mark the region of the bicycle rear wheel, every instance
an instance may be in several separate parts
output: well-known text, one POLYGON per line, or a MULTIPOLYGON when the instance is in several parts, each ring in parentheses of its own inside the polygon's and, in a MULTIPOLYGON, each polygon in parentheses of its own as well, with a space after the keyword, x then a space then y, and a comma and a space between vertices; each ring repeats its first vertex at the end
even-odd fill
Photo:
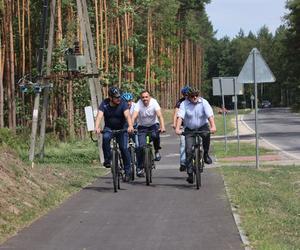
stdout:
POLYGON ((135 177, 135 169, 136 163, 135 150, 133 146, 130 147, 131 164, 131 180, 134 181, 135 177))
POLYGON ((118 154, 117 150, 112 150, 112 163, 111 168, 113 183, 114 192, 118 192, 117 191, 119 184, 119 171, 118 167, 119 169, 118 162, 118 154))
POLYGON ((196 187, 198 190, 201 185, 201 159, 200 155, 201 153, 199 149, 199 148, 196 147, 195 150, 195 168, 194 168, 196 180, 196 187))
POLYGON ((151 160, 150 156, 151 152, 149 147, 145 147, 144 150, 144 168, 146 176, 146 185, 150 185, 150 179, 152 164, 150 160, 151 160))

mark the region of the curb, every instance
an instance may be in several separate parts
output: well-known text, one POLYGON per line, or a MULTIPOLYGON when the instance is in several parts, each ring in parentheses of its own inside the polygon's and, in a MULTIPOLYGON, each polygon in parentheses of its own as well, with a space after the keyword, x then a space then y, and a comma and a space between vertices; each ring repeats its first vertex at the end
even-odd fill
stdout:
POLYGON ((231 211, 232 214, 236 225, 240 236, 240 238, 244 246, 244 249, 247 250, 252 250, 250 242, 244 231, 241 226, 241 221, 240 217, 236 208, 232 206, 232 204, 230 192, 227 184, 225 181, 223 174, 222 173, 222 177, 226 193, 230 205, 231 211))

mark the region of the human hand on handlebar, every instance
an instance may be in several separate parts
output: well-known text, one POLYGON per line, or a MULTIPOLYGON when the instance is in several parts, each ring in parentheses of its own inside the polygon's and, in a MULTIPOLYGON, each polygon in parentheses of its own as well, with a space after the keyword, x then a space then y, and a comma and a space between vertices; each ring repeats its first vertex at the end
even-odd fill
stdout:
POLYGON ((215 126, 213 126, 210 128, 210 132, 213 134, 217 131, 215 126))
POLYGON ((160 133, 162 133, 166 132, 166 131, 165 127, 161 127, 160 129, 160 133))
POLYGON ((182 130, 179 128, 178 130, 176 127, 175 132, 177 135, 181 135, 182 134, 182 130))
POLYGON ((102 129, 100 128, 95 128, 95 130, 96 134, 100 134, 102 131, 102 129))
POLYGON ((129 132, 127 133, 131 133, 130 134, 134 132, 134 130, 133 126, 129 126, 127 130, 129 132))

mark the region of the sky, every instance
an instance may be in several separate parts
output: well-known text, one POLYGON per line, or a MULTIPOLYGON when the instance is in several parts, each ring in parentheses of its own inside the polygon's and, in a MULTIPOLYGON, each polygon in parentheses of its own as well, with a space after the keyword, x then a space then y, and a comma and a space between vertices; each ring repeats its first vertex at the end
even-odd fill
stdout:
POLYGON ((246 36, 251 30, 255 35, 263 25, 266 25, 273 34, 280 25, 283 24, 282 17, 288 12, 285 8, 285 4, 286 0, 211 0, 211 3, 206 6, 206 11, 213 26, 214 31, 217 31, 216 38, 220 39, 226 35, 233 39, 236 36, 241 28, 242 28, 246 36))

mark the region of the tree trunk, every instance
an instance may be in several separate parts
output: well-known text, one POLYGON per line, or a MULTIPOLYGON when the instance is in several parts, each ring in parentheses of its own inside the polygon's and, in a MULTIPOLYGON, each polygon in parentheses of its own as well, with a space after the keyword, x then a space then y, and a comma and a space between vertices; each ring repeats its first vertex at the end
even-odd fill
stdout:
MULTIPOLYGON (((2 46, 1 37, 0 35, 0 128, 3 128, 4 126, 4 88, 3 84, 4 68, 4 62, 5 48, 6 47, 2 46)), ((0 27, 1 31, 2 29, 2 27, 0 27)))
POLYGON ((100 65, 100 46, 99 37, 100 39, 99 32, 99 22, 98 5, 98 0, 94 0, 95 12, 96 31, 96 47, 97 61, 97 65, 98 69, 100 65))
POLYGON ((73 94, 73 82, 71 79, 68 83, 68 92, 67 90, 68 96, 68 115, 69 133, 70 138, 72 141, 75 137, 74 122, 74 111, 73 94))
POLYGON ((15 93, 15 83, 14 79, 15 75, 14 52, 14 44, 13 35, 14 37, 12 18, 13 20, 12 5, 11 0, 7 0, 8 5, 7 14, 8 18, 9 36, 9 45, 8 49, 9 62, 10 66, 9 67, 10 78, 9 87, 9 108, 9 128, 13 130, 15 133, 16 129, 16 114, 15 93))

